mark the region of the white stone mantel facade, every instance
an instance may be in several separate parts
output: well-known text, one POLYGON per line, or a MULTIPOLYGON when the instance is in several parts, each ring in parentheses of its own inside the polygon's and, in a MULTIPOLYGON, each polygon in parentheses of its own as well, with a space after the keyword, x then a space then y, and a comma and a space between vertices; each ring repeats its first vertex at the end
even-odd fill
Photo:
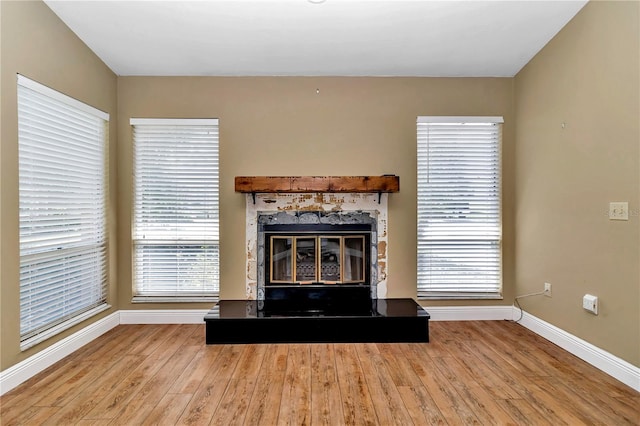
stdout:
POLYGON ((381 299, 386 298, 387 290, 387 275, 389 266, 387 260, 388 240, 387 235, 388 193, 365 193, 257 193, 246 195, 246 300, 258 300, 260 288, 264 288, 264 282, 259 283, 258 264, 258 216, 283 212, 294 214, 298 212, 361 212, 368 213, 372 218, 376 218, 377 226, 377 232, 372 233, 372 240, 376 236, 377 250, 370 255, 375 257, 377 270, 375 274, 377 281, 370 284, 375 288, 376 296, 381 299))

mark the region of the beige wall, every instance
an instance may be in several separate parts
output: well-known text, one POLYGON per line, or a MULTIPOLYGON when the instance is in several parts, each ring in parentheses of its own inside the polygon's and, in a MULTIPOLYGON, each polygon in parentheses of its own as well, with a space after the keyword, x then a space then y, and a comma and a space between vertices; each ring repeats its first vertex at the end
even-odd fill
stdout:
MULTIPOLYGON (((1 41, 1 88, 0 105, 1 109, 0 182, 0 224, 2 267, 0 271, 0 316, 1 326, 0 349, 0 370, 3 370, 114 310, 109 311, 31 349, 21 353, 19 346, 19 264, 18 197, 17 96, 16 73, 19 73, 111 114, 110 133, 110 155, 116 157, 116 77, 50 10, 44 3, 27 1, 18 2, 2 1, 0 21, 1 41)), ((111 232, 110 262, 110 286, 109 301, 112 305, 115 301, 115 232, 111 232)), ((115 198, 116 180, 115 161, 111 162, 111 198, 113 210, 118 205, 115 198)), ((115 226, 115 215, 113 211, 111 217, 115 226)))
MULTIPOLYGON (((173 118, 180 117, 212 117, 220 119, 221 215, 221 298, 245 298, 245 196, 234 192, 234 177, 240 175, 378 175, 390 173, 400 175, 400 192, 389 196, 389 244, 388 297, 416 297, 416 117, 420 115, 500 115, 505 117, 504 136, 505 261, 504 300, 476 302, 475 304, 511 304, 513 295, 513 203, 514 161, 513 78, 482 78, 456 79, 434 78, 228 78, 122 77, 118 79, 119 207, 119 300, 121 309, 168 307, 161 305, 131 305, 131 128, 128 123, 131 117, 173 118)), ((474 304, 468 301, 457 303, 474 304)))
POLYGON ((523 300, 524 310, 636 365, 640 365, 640 238, 639 221, 640 169, 639 161, 640 81, 639 2, 590 2, 516 77, 516 289, 519 294, 541 291, 545 281, 553 284, 553 298, 537 297, 523 300), (629 201, 630 221, 609 221, 607 213, 610 201, 629 201), (581 309, 582 298, 587 292, 600 298, 600 314, 594 316, 581 309))
POLYGON ((515 294, 541 290, 544 280, 553 283, 553 298, 526 298, 524 309, 633 363, 640 364, 639 175, 638 3, 590 3, 515 79, 375 78, 160 78, 117 77, 72 34, 42 2, 0 2, 1 75, 0 224, 2 267, 0 271, 1 370, 6 368, 78 329, 77 327, 22 354, 19 350, 16 80, 17 71, 111 114, 111 265, 110 303, 117 309, 197 308, 208 304, 153 305, 131 304, 131 132, 128 123, 130 117, 215 117, 220 119, 221 155, 221 293, 224 298, 244 298, 244 197, 233 190, 233 178, 237 175, 370 175, 394 173, 400 176, 401 191, 389 197, 389 297, 414 297, 416 276, 416 195, 415 118, 419 115, 504 115, 504 301, 425 303, 429 306, 460 304, 511 304, 515 294), (632 218, 627 222, 610 222, 606 217, 608 201, 629 200, 632 218), (582 311, 580 301, 586 291, 601 297, 601 315, 594 317, 582 311))

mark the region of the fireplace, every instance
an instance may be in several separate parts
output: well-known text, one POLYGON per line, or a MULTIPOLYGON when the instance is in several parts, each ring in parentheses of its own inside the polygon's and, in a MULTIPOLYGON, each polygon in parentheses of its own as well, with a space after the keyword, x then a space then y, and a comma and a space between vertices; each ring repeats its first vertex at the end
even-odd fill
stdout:
POLYGON ((236 191, 246 193, 246 300, 222 300, 205 316, 207 344, 230 343, 304 342, 428 342, 428 313, 412 299, 387 299, 388 249, 387 215, 388 193, 398 191, 398 178, 394 176, 376 177, 236 177, 236 191))
POLYGON ((299 211, 256 212, 257 300, 281 300, 296 296, 302 302, 305 294, 317 299, 322 293, 329 297, 353 298, 356 294, 365 296, 367 300, 376 299, 378 288, 378 217, 377 212, 352 211, 317 211, 299 211))
POLYGON ((371 300, 376 298, 376 285, 372 285, 372 277, 377 277, 377 261, 370 255, 377 252, 377 242, 371 239, 377 235, 375 219, 368 212, 336 212, 304 211, 284 213, 259 213, 258 240, 259 297, 261 309, 269 316, 275 311, 290 313, 294 312, 327 313, 347 315, 351 312, 359 312, 370 308, 371 300))

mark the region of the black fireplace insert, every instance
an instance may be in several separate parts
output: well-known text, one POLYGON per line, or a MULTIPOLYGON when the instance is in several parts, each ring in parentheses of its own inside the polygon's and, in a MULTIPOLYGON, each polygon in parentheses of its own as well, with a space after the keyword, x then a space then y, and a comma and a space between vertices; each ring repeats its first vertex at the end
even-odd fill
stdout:
POLYGON ((371 226, 366 224, 343 225, 334 225, 316 224, 312 225, 296 224, 294 225, 279 225, 265 226, 265 286, 336 285, 368 285, 370 281, 371 257, 370 252, 371 226))

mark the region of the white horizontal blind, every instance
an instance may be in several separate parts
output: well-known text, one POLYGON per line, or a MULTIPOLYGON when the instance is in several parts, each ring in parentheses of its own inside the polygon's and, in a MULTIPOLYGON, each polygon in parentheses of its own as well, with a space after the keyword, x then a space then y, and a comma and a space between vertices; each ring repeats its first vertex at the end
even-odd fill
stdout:
POLYGON ((108 127, 108 115, 22 76, 18 76, 19 211, 20 267, 20 333, 23 350, 43 335, 48 335, 53 328, 64 329, 64 325, 100 306, 106 308, 107 280, 106 235, 107 153, 108 127))
POLYGON ((134 225, 133 230, 134 252, 134 298, 175 298, 217 296, 219 288, 219 199, 218 120, 214 119, 132 119, 134 146, 134 225))
POLYGON ((501 250, 502 227, 501 222, 501 117, 419 117, 417 125, 418 185, 418 291, 419 297, 444 298, 500 298, 502 285, 501 250))

